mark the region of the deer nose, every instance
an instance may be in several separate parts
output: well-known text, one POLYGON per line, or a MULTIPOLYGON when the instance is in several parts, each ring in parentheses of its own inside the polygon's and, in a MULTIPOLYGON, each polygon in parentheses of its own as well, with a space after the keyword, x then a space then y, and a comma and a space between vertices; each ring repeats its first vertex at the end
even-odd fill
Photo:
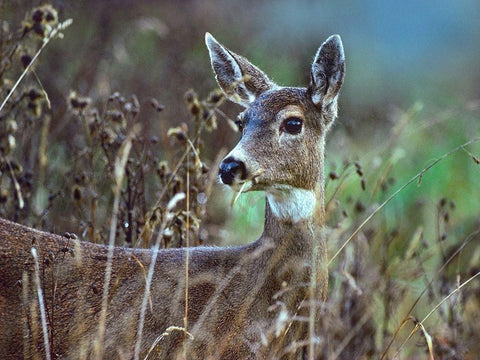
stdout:
POLYGON ((242 180, 246 180, 246 168, 244 163, 236 160, 232 157, 227 157, 221 162, 219 171, 219 175, 223 183, 227 185, 232 185, 236 177, 242 180))

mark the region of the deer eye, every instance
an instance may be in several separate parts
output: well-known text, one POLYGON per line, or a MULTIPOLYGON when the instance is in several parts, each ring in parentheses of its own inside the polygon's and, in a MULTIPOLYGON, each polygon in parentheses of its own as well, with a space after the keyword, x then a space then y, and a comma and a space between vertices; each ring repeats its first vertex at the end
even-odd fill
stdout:
POLYGON ((303 120, 301 118, 297 117, 289 117, 283 121, 281 128, 281 130, 293 135, 299 134, 301 132, 303 124, 303 120))

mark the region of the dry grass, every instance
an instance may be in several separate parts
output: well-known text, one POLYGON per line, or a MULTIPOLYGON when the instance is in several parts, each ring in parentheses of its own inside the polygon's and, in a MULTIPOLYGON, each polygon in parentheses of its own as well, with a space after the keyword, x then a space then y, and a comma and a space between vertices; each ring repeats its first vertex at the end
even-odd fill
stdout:
MULTIPOLYGON (((71 90, 68 97, 68 133, 73 134, 62 143, 51 144, 48 139, 56 109, 49 110, 49 98, 35 73, 35 63, 48 44, 68 25, 58 22, 56 11, 47 5, 31 11, 21 30, 2 31, 0 79, 0 190, 0 216, 49 230, 63 229, 66 223, 85 240, 113 245, 153 247, 155 255, 161 247, 200 246, 208 236, 208 228, 202 226, 216 173, 215 160, 210 168, 202 158, 204 133, 215 130, 223 96, 215 90, 202 100, 191 89, 184 97, 192 119, 158 136, 152 136, 139 128, 144 116, 161 113, 163 107, 157 99, 145 99, 113 93, 108 99, 84 97, 71 90), (160 145, 169 141, 175 145, 164 150, 160 145)), ((443 153, 394 190, 391 179, 398 163, 396 150, 403 134, 411 129, 413 120, 421 110, 415 107, 400 118, 391 138, 383 149, 376 149, 382 161, 382 168, 377 171, 350 159, 339 170, 330 172, 328 192, 329 239, 331 284, 328 299, 321 307, 322 316, 321 331, 309 339, 311 359, 367 359, 372 358, 473 359, 480 351, 478 341, 478 313, 480 306, 479 254, 474 245, 480 240, 477 222, 461 217, 455 222, 455 203, 446 197, 434 200, 435 225, 431 222, 403 223, 401 217, 393 218, 387 211, 392 202, 402 199, 403 191, 413 184, 420 184, 432 169, 453 156, 467 156, 478 166, 478 157, 472 147, 479 139, 474 137, 443 153), (352 183, 360 184, 352 191, 352 183)), ((150 285, 154 267, 148 269, 142 312, 148 307, 150 285)), ((184 328, 170 328, 161 338, 173 331, 181 331, 188 337, 189 324, 186 312, 184 328)), ((101 358, 103 326, 99 326, 98 358, 101 358)), ((107 270, 103 292, 105 300, 110 282, 107 270)), ((276 325, 282 328, 290 321, 305 321, 291 318, 276 325)), ((141 343, 142 329, 140 325, 137 344, 141 343)), ((405 216, 405 222, 412 221, 412 216, 405 216)), ((38 299, 43 297, 38 287, 38 299)), ((291 344, 292 348, 305 344, 291 344)), ((188 305, 188 291, 185 296, 188 305)))

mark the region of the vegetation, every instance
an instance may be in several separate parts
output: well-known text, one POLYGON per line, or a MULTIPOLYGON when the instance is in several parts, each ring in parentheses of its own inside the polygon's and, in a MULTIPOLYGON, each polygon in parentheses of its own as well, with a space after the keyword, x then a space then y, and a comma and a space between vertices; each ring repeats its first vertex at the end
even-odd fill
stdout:
MULTIPOLYGON (((96 29, 85 27, 80 40, 69 40, 71 28, 61 12, 49 5, 13 11, 10 3, 1 4, 10 16, 1 21, 0 41, 0 216, 52 232, 73 232, 85 240, 107 244, 110 225, 115 220, 115 242, 120 245, 150 247, 159 231, 164 233, 164 247, 209 244, 225 245, 218 240, 233 237, 232 243, 254 239, 262 225, 263 202, 260 194, 242 195, 232 209, 229 205, 232 195, 215 186, 218 162, 237 135, 230 128, 236 109, 216 90, 209 92, 202 82, 201 97, 188 87, 197 85, 197 79, 170 78, 170 83, 156 84, 162 92, 159 100, 147 95, 133 95, 129 91, 146 92, 126 76, 119 80, 101 75, 107 64, 96 47, 88 60, 72 58, 79 41, 85 42, 96 29), (162 226, 166 205, 180 193, 186 194, 172 218, 162 226)), ((447 94, 438 96, 439 101, 415 102, 404 109, 364 111, 362 129, 341 118, 328 143, 327 198, 330 289, 323 311, 321 359, 353 359, 357 358, 474 359, 480 351, 478 336, 480 332, 480 188, 479 99, 447 99, 447 94), (380 118, 389 118, 388 124, 373 130, 367 126, 380 118)), ((138 57, 113 66, 127 72, 140 64, 143 69, 153 66, 167 73, 175 59, 167 59, 161 54, 149 57, 150 48, 168 29, 151 18, 141 18, 134 27, 142 34, 135 42, 132 33, 117 33, 115 59, 122 59, 122 47, 131 46, 138 57)), ((121 26, 102 8, 106 28, 120 31, 121 26)), ((194 55, 195 66, 209 73, 206 51, 204 56, 194 55)), ((177 51, 192 51, 194 44, 170 41, 177 51)))

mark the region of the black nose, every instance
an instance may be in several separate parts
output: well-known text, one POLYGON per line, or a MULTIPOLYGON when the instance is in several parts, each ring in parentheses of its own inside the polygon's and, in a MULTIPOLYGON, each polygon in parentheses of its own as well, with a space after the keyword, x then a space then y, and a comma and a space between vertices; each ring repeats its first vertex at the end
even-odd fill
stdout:
POLYGON ((245 180, 246 176, 246 169, 244 163, 236 160, 232 157, 227 157, 221 162, 219 172, 220 177, 223 183, 227 185, 232 185, 236 177, 242 179, 240 180, 245 180))

